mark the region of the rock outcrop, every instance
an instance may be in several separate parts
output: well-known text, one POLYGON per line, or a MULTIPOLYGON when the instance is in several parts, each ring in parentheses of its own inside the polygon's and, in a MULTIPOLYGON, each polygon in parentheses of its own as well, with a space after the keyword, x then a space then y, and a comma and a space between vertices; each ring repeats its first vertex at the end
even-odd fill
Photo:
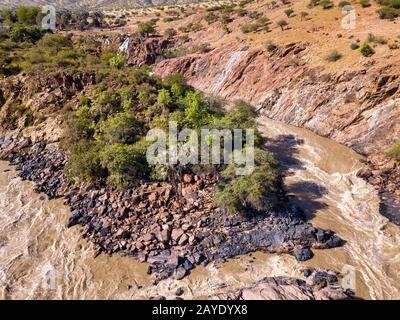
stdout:
POLYGON ((382 213, 398 223, 400 217, 400 185, 398 179, 393 178, 399 175, 399 165, 393 167, 390 175, 380 174, 390 160, 387 155, 385 161, 374 155, 383 155, 400 137, 400 76, 394 65, 379 67, 367 64, 361 68, 357 68, 337 74, 325 72, 322 67, 314 68, 307 65, 307 43, 299 42, 285 45, 271 52, 261 49, 238 48, 234 45, 226 45, 215 49, 208 53, 192 55, 162 61, 153 66, 154 72, 162 76, 178 72, 184 75, 194 87, 205 92, 231 101, 238 99, 244 100, 252 104, 263 114, 273 119, 297 126, 306 128, 322 136, 327 137, 347 146, 364 155, 369 156, 370 170, 374 180, 385 181, 375 184, 383 196, 382 213))
POLYGON ((285 277, 269 277, 265 278, 253 285, 248 287, 238 289, 227 293, 223 293, 210 297, 212 300, 341 300, 354 299, 354 293, 349 290, 344 289, 338 285, 338 279, 336 274, 330 271, 320 270, 315 270, 306 281, 300 279, 285 277))

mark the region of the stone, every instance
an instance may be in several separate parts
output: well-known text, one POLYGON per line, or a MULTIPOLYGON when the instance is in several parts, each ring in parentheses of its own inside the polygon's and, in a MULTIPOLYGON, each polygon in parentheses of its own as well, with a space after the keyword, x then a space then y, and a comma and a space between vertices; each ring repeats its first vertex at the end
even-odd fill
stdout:
POLYGON ((120 229, 116 232, 116 237, 118 238, 125 239, 129 239, 131 235, 131 234, 128 230, 120 229))
POLYGON ((180 237, 184 234, 184 231, 180 229, 173 229, 172 232, 171 237, 173 241, 178 241, 180 237))
POLYGON ((178 241, 178 245, 182 246, 186 244, 187 243, 188 243, 189 236, 188 238, 187 234, 182 234, 178 241))
POLYGON ((181 287, 177 289, 175 293, 176 296, 180 296, 183 295, 184 291, 185 290, 181 287))
POLYGON ((161 241, 164 243, 168 243, 170 239, 170 232, 167 228, 166 230, 162 230, 161 233, 161 241))
POLYGON ((124 207, 121 209, 120 210, 118 214, 118 218, 121 219, 125 219, 129 217, 129 209, 125 207, 124 207))
POLYGON ((135 246, 137 250, 141 251, 142 250, 145 248, 144 244, 141 242, 136 242, 135 246))
POLYGON ((313 256, 313 254, 310 248, 304 247, 298 247, 293 251, 295 258, 299 261, 305 261, 311 259, 313 256))
POLYGON ((152 233, 148 233, 143 236, 143 241, 148 242, 153 240, 154 238, 154 234, 152 233))
POLYGON ((187 183, 191 183, 193 179, 192 175, 188 174, 184 174, 183 179, 184 182, 187 183))
POLYGON ((157 199, 157 193, 155 192, 153 193, 152 193, 148 196, 148 200, 151 202, 155 202, 157 199))
POLYGON ((182 279, 187 275, 187 271, 183 266, 179 266, 175 271, 175 277, 177 280, 181 280, 182 279))
POLYGON ((303 271, 303 275, 308 278, 310 275, 311 277, 312 272, 313 271, 309 268, 305 268, 303 271))

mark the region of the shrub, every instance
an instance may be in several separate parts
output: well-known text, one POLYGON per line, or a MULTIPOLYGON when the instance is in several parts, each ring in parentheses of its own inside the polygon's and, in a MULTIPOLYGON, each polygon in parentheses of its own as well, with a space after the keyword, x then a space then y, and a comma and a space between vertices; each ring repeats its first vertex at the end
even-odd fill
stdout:
POLYGON ((400 10, 398 9, 386 6, 377 10, 378 13, 380 18, 383 19, 393 19, 397 18, 400 14, 400 10))
POLYGON ((388 44, 388 46, 390 50, 394 50, 399 49, 399 45, 395 43, 392 43, 388 44))
POLYGON ((340 1, 338 5, 340 8, 344 8, 343 7, 351 5, 351 3, 347 1, 340 1))
POLYGON ((241 30, 243 33, 247 33, 254 32, 256 29, 254 24, 245 24, 241 26, 241 30))
POLYGON ((267 40, 266 47, 267 51, 271 52, 275 50, 277 47, 270 39, 268 42, 267 40))
POLYGON ((235 176, 236 165, 230 164, 222 173, 222 181, 217 185, 215 197, 216 204, 226 209, 228 214, 232 215, 237 213, 242 214, 266 212, 278 203, 277 193, 279 184, 279 171, 278 164, 271 153, 255 148, 254 152, 255 162, 255 166, 253 171, 250 175, 235 176))
POLYGON ((320 0, 310 0, 309 5, 307 6, 311 7, 314 7, 320 4, 320 0))
POLYGON ((284 26, 285 28, 288 24, 286 20, 279 20, 277 23, 278 26, 281 27, 282 32, 284 30, 284 26))
POLYGON ((364 42, 365 43, 362 43, 359 50, 363 56, 368 57, 372 56, 375 52, 372 48, 368 43, 364 42))
POLYGON ((371 5, 369 0, 360 0, 360 5, 364 8, 370 7, 371 5))
POLYGON ((224 14, 223 16, 222 14, 221 21, 223 24, 227 24, 233 21, 233 20, 228 14, 224 14))
POLYGON ((334 5, 332 1, 330 0, 323 0, 318 3, 324 8, 322 9, 329 9, 333 7, 334 7, 334 5))
POLYGON ((47 31, 47 30, 44 29, 40 27, 22 26, 14 26, 9 33, 9 35, 10 39, 15 42, 23 42, 27 41, 28 42, 35 43, 41 39, 47 31))
POLYGON ((72 43, 70 39, 64 36, 57 34, 45 34, 41 40, 35 45, 39 48, 43 48, 43 49, 52 51, 57 52, 63 49, 68 48, 72 48, 72 43))
POLYGON ((241 17, 243 17, 247 15, 248 14, 247 10, 243 9, 244 8, 239 8, 237 11, 237 15, 241 17))
POLYGON ((358 43, 354 42, 352 44, 351 42, 350 48, 353 50, 355 50, 359 48, 360 47, 358 43))
POLYGON ((393 147, 388 151, 390 152, 388 152, 390 156, 391 156, 398 161, 400 161, 400 142, 398 143, 393 147))
POLYGON ((82 140, 70 146, 69 150, 70 152, 68 162, 66 166, 66 171, 67 175, 71 178, 76 178, 80 181, 89 181, 94 178, 101 177, 104 173, 100 165, 100 161, 99 152, 101 148, 101 145, 94 141, 82 140))
POLYGON ((191 49, 191 52, 196 53, 207 53, 211 51, 212 50, 209 43, 201 43, 203 44, 193 46, 191 49))
POLYGON ((249 16, 249 17, 253 19, 257 19, 261 17, 262 15, 263 14, 255 11, 254 11, 250 13, 249 16))
POLYGON ((173 36, 177 35, 177 31, 173 28, 169 28, 167 29, 166 29, 164 33, 165 35, 165 36, 169 37, 173 37, 173 36))
POLYGON ((138 30, 139 34, 143 36, 147 36, 151 34, 155 34, 156 32, 155 28, 153 23, 149 21, 145 21, 147 22, 140 22, 138 26, 138 30))
POLYGON ((213 13, 214 12, 210 12, 204 17, 206 18, 204 18, 207 23, 210 24, 218 20, 218 16, 213 13))
POLYGON ((122 54, 118 54, 110 58, 109 62, 110 66, 114 67, 115 68, 120 69, 126 65, 127 63, 125 56, 122 54))
POLYGON ((99 157, 101 166, 109 173, 107 180, 110 184, 118 188, 125 188, 137 184, 141 178, 143 178, 147 176, 149 172, 149 168, 146 159, 146 145, 139 142, 132 145, 111 145, 107 146, 100 152, 99 157))
POLYGON ((380 44, 387 44, 387 39, 385 37, 381 36, 377 36, 373 35, 375 34, 369 33, 367 38, 367 42, 372 42, 380 44))
POLYGON ((143 124, 131 115, 125 112, 119 113, 114 116, 107 119, 99 123, 98 128, 96 135, 96 138, 106 144, 129 144, 133 143, 137 141, 142 132, 143 124))
POLYGON ((337 61, 342 58, 343 55, 336 50, 334 50, 330 52, 326 58, 327 61, 333 62, 337 61))
POLYGON ((284 11, 284 12, 288 18, 294 13, 294 10, 291 8, 289 8, 284 11))
POLYGON ((303 11, 300 13, 301 21, 303 21, 303 19, 309 15, 307 12, 303 11))

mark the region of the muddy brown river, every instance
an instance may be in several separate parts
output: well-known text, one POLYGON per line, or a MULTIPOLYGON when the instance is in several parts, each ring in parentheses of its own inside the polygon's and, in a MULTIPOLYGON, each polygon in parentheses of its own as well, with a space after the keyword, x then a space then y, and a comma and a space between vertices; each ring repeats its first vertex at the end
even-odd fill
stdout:
POLYGON ((302 263, 298 262, 290 255, 267 254, 259 253, 238 257, 227 262, 214 262, 205 267, 198 267, 187 277, 179 281, 167 279, 154 286, 144 263, 138 263, 127 257, 101 255, 94 259, 95 247, 81 236, 79 226, 67 230, 66 225, 70 212, 61 200, 47 200, 44 195, 35 193, 31 182, 21 181, 13 167, 0 161, 0 299, 143 299, 160 294, 172 299, 178 286, 185 288, 184 299, 203 298, 210 294, 248 285, 267 276, 283 275, 301 277, 301 270, 306 266, 331 268, 346 274, 344 285, 352 287, 360 297, 372 299, 400 299, 400 229, 379 214, 379 201, 374 189, 356 176, 361 157, 347 148, 307 131, 262 117, 258 120, 263 133, 269 137, 268 147, 278 154, 286 172, 285 185, 294 202, 305 211, 310 222, 316 226, 333 230, 348 242, 343 247, 325 250, 314 250, 315 258, 302 263))

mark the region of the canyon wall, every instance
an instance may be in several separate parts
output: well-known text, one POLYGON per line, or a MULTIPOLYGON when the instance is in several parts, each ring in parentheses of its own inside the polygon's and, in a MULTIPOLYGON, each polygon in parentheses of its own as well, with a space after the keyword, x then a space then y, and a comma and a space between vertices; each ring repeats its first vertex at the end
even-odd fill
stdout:
POLYGON ((230 100, 241 99, 253 105, 268 117, 294 125, 309 129, 318 134, 332 139, 349 147, 364 155, 383 151, 393 145, 400 136, 400 105, 399 74, 392 70, 390 64, 385 68, 375 68, 371 66, 355 70, 350 70, 340 74, 328 73, 321 68, 312 68, 306 65, 307 43, 298 42, 286 45, 271 52, 259 49, 249 50, 245 47, 238 50, 233 45, 218 48, 206 54, 185 56, 162 61, 154 66, 154 72, 162 76, 178 72, 184 74, 191 85, 209 94, 214 95, 230 100))

